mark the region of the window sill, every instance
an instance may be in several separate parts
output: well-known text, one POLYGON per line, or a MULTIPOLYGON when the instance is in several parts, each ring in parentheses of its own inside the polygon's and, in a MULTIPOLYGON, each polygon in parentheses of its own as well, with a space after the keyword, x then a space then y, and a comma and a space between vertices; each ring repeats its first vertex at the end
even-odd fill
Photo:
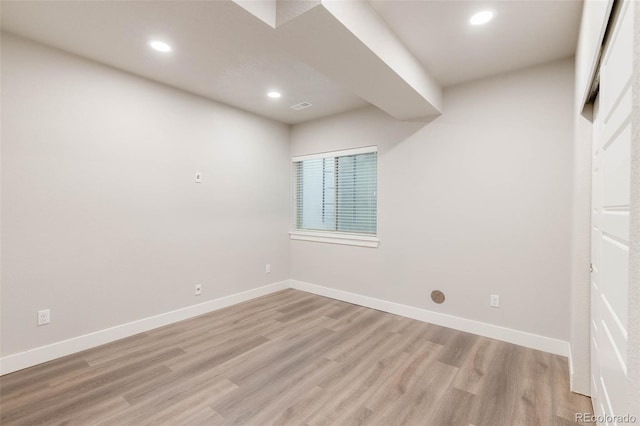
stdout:
POLYGON ((379 244, 379 240, 377 236, 356 235, 351 234, 308 231, 297 231, 290 231, 290 240, 296 240, 309 241, 326 243, 347 245, 377 248, 379 244))

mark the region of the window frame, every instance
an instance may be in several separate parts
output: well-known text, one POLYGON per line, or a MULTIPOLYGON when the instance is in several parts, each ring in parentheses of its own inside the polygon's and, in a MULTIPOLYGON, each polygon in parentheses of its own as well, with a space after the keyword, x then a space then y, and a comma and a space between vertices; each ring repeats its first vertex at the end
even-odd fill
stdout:
MULTIPOLYGON (((298 182, 297 181, 296 162, 308 160, 320 159, 378 152, 378 146, 368 146, 356 148, 340 150, 297 156, 293 156, 291 160, 292 186, 292 209, 290 237, 291 240, 297 240, 317 242, 377 248, 379 244, 379 238, 378 221, 376 217, 376 234, 364 234, 347 232, 324 230, 315 230, 297 229, 297 221, 298 215, 296 194, 298 182)), ((376 189, 376 213, 377 209, 379 196, 379 189, 376 189)), ((376 188, 378 179, 377 167, 376 170, 376 188)))

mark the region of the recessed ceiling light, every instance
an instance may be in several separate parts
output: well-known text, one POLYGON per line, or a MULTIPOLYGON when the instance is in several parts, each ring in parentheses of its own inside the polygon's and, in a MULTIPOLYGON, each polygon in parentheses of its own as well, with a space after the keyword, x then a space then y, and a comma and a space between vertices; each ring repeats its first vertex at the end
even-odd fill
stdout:
POLYGON ((469 23, 476 26, 485 24, 494 18, 494 13, 491 11, 482 11, 475 14, 470 18, 469 23))
POLYGON ((168 44, 162 41, 157 40, 153 40, 149 42, 149 46, 155 50, 157 51, 164 52, 170 52, 172 51, 172 47, 168 44))
POLYGON ((267 95, 268 97, 276 99, 276 98, 280 98, 282 96, 280 92, 275 91, 271 91, 267 93, 267 95))

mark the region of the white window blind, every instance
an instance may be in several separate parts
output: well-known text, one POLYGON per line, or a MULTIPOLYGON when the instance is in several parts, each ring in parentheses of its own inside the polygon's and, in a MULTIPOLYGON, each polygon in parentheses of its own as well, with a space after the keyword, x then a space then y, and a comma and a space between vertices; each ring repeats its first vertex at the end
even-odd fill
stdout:
POLYGON ((376 146, 294 158, 295 190, 295 211, 294 218, 296 230, 322 231, 370 235, 376 235, 377 229, 377 151, 376 146))

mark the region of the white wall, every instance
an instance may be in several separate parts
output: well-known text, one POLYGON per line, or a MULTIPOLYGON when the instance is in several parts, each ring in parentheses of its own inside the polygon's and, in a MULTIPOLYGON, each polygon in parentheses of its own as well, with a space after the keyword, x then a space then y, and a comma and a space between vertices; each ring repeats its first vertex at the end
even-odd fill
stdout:
POLYGON ((274 28, 276 27, 277 1, 275 0, 232 0, 237 4, 267 24, 274 28))
POLYGON ((570 305, 571 319, 570 334, 571 356, 571 390, 586 395, 590 395, 591 380, 590 343, 591 289, 590 285, 591 241, 591 181, 592 171, 591 167, 592 149, 592 105, 588 105, 583 109, 582 105, 574 111, 574 160, 572 224, 571 273, 571 290, 570 305))
POLYGON ((633 47, 634 51, 632 84, 633 108, 632 113, 631 172, 630 237, 630 269, 629 273, 628 338, 627 358, 628 376, 630 384, 627 405, 630 414, 640 418, 640 8, 637 3, 634 8, 634 40, 633 47))
POLYGON ((573 105, 573 65, 569 59, 450 88, 445 93, 445 114, 431 122, 400 122, 372 107, 292 127, 290 148, 288 127, 274 122, 5 34, 2 43, 2 352, 3 356, 285 279, 294 279, 563 340, 569 340, 569 303, 573 105), (382 244, 377 249, 288 240, 290 155, 379 144, 379 232, 382 244), (50 307, 53 324, 36 328, 35 311, 50 307), (448 301, 441 307, 430 302, 429 293, 435 288, 445 291, 448 301), (501 309, 487 306, 490 293, 501 294, 501 309), (193 284, 204 284, 204 296, 193 297, 193 284), (204 174, 203 184, 192 183, 196 170, 204 174), (272 275, 264 274, 264 263, 272 264, 272 275))
POLYGON ((3 356, 289 278, 288 224, 289 126, 271 121, 5 34, 2 38, 2 346, 3 356), (36 310, 51 308, 51 325, 36 327, 36 310), (193 293, 195 283, 203 284, 203 296, 195 297, 193 293), (195 172, 203 172, 203 184, 193 183, 195 172), (272 265, 272 274, 265 274, 265 263, 272 265))
POLYGON ((573 61, 567 59, 450 88, 444 92, 444 114, 429 123, 397 121, 372 107, 292 127, 291 155, 301 155, 330 150, 372 145, 379 146, 379 185, 378 226, 381 243, 377 249, 291 240, 291 279, 302 281, 563 340, 569 341, 569 319, 573 129, 573 61), (431 302, 429 296, 433 289, 443 290, 448 299, 442 306, 431 302), (489 308, 489 296, 493 293, 501 295, 501 309, 489 308))
POLYGON ((591 260, 591 175, 592 139, 592 105, 585 105, 597 67, 602 43, 613 4, 613 0, 586 0, 583 7, 580 30, 575 59, 574 122, 574 162, 573 195, 571 275, 571 327, 570 334, 571 356, 571 390, 590 396, 591 377, 590 346, 590 298, 591 292, 589 267, 591 260))

